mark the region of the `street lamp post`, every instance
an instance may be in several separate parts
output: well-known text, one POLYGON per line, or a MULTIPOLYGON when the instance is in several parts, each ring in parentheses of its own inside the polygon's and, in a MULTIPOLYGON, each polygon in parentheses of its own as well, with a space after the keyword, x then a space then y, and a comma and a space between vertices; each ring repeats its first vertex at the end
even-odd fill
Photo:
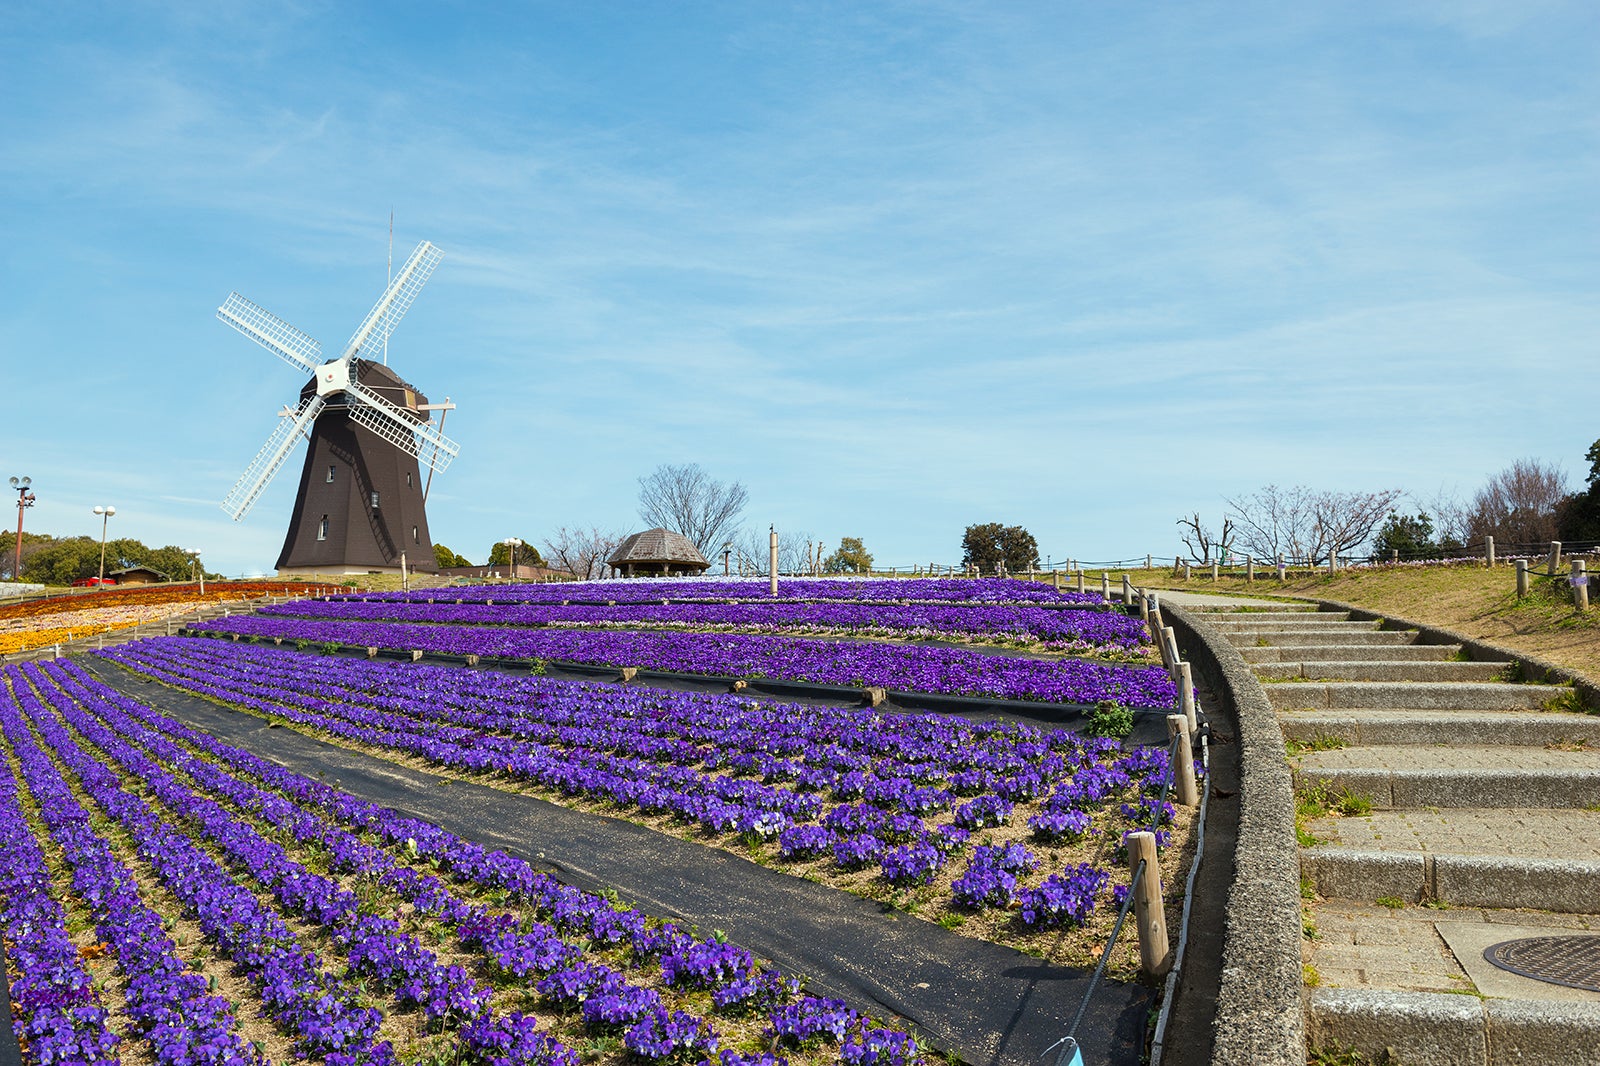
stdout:
POLYGON ((110 517, 115 515, 116 511, 115 506, 97 506, 92 509, 92 513, 102 516, 102 541, 97 586, 104 583, 104 570, 107 524, 110 517))
POLYGON ((730 576, 730 559, 733 548, 731 542, 726 542, 721 549, 724 556, 724 573, 725 577, 730 576))
POLYGON ((516 548, 524 543, 519 538, 509 538, 501 542, 509 547, 510 555, 510 560, 509 579, 511 583, 515 583, 516 575, 515 566, 516 568, 515 556, 516 548))
POLYGON ((34 505, 35 495, 30 491, 31 477, 14 477, 9 478, 11 487, 19 493, 18 504, 18 517, 13 574, 13 581, 21 582, 20 570, 22 547, 23 518, 25 509, 34 505))
POLYGON ((199 577, 199 592, 203 599, 205 593, 204 580, 204 570, 199 564, 200 549, 185 549, 186 553, 191 555, 191 580, 194 581, 197 570, 199 577))

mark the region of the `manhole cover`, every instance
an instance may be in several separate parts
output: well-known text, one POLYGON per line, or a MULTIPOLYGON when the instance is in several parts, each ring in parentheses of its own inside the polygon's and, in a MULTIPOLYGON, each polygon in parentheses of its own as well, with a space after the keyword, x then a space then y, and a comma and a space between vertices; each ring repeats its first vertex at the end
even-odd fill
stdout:
POLYGON ((1564 986, 1600 992, 1600 935, 1565 935, 1525 938, 1501 942, 1484 950, 1484 958, 1497 967, 1533 979, 1564 986))

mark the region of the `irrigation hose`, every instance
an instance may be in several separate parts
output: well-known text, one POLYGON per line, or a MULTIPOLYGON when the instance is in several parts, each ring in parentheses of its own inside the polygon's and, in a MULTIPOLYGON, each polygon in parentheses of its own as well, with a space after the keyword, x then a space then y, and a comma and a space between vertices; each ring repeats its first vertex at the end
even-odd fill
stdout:
POLYGON ((1151 1066, 1161 1066, 1165 1048, 1165 1036, 1185 956, 1195 884, 1204 853, 1205 823, 1211 792, 1209 773, 1209 746, 1206 736, 1202 733, 1201 740, 1203 774, 1202 781, 1204 789, 1197 818, 1196 849, 1186 884, 1184 903, 1180 919, 1179 936, 1174 955, 1174 963, 1167 976, 1163 991, 1163 999, 1152 1040, 1150 1055, 1151 1066))

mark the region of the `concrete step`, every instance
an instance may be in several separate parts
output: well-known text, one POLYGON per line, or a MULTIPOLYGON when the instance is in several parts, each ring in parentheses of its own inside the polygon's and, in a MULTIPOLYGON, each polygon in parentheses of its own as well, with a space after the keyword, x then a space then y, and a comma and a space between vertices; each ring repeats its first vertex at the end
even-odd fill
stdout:
POLYGON ((1565 750, 1539 747, 1394 745, 1305 752, 1291 759, 1295 789, 1303 792, 1318 787, 1368 798, 1374 809, 1499 807, 1592 808, 1600 794, 1600 750, 1565 750))
POLYGON ((1263 684, 1263 690, 1271 706, 1278 710, 1307 709, 1364 709, 1407 708, 1421 710, 1483 710, 1540 709, 1569 698, 1572 690, 1564 686, 1478 682, 1305 681, 1263 684))
MULTIPOLYGON (((1320 624, 1349 623, 1351 613, 1342 611, 1274 611, 1237 611, 1226 614, 1211 615, 1206 619, 1207 623, 1222 628, 1238 625, 1281 625, 1292 626, 1320 624)), ((1353 624, 1374 625, 1370 622, 1359 622, 1353 624)))
POLYGON ((1424 661, 1420 662, 1394 661, 1371 662, 1347 655, 1337 660, 1309 661, 1285 661, 1256 664, 1254 670, 1263 681, 1316 680, 1435 682, 1481 682, 1499 680, 1513 665, 1509 662, 1424 661))
POLYGON ((1417 635, 1415 631, 1352 628, 1330 631, 1323 629, 1294 631, 1279 629, 1274 630, 1223 632, 1222 636, 1237 648, 1278 646, 1285 647, 1314 646, 1356 648, 1368 646, 1396 646, 1414 644, 1417 635))
POLYGON ((1348 745, 1437 744, 1544 746, 1586 746, 1600 750, 1600 716, 1566 712, 1536 711, 1433 711, 1388 709, 1285 711, 1279 713, 1279 722, 1286 739, 1306 745, 1320 738, 1338 738, 1348 745))
MULTIPOLYGON (((1481 956, 1484 950, 1496 943, 1528 936, 1571 934, 1572 927, 1545 925, 1545 916, 1523 912, 1469 912, 1464 917, 1425 914, 1405 922, 1418 928, 1404 948, 1394 942, 1317 946, 1308 965, 1335 976, 1307 993, 1305 1007, 1307 1049, 1340 1055, 1339 1060, 1429 1066, 1505 1066, 1536 1063, 1540 1066, 1595 1066, 1600 1039, 1600 996, 1499 970, 1481 956), (1339 965, 1342 959, 1382 963, 1381 967, 1339 965)), ((1380 936, 1378 920, 1357 924, 1353 936, 1380 936)))
POLYGON ((1363 902, 1384 898, 1412 903, 1442 900, 1453 906, 1515 908, 1536 900, 1540 909, 1568 913, 1600 913, 1600 816, 1582 809, 1502 808, 1461 808, 1446 810, 1375 811, 1365 816, 1306 819, 1304 830, 1324 843, 1301 850, 1301 869, 1319 895, 1363 902))
MULTIPOLYGON (((1202 604, 1189 609, 1210 614, 1246 614, 1274 612, 1302 614, 1309 613, 1318 613, 1318 604, 1268 600, 1254 600, 1247 606, 1202 604)), ((1158 596, 1169 595, 1165 590, 1155 590, 1158 596)))
POLYGON ((1237 647, 1240 654, 1249 664, 1264 663, 1314 661, 1318 662, 1357 659, 1368 661, 1435 662, 1453 661, 1461 649, 1461 645, 1387 644, 1341 644, 1268 646, 1248 645, 1237 647))
POLYGON ((1331 633, 1380 629, 1377 621, 1350 621, 1317 614, 1298 619, 1283 617, 1273 619, 1252 615, 1243 615, 1211 622, 1212 627, 1224 633, 1259 631, 1309 632, 1324 631, 1331 633))

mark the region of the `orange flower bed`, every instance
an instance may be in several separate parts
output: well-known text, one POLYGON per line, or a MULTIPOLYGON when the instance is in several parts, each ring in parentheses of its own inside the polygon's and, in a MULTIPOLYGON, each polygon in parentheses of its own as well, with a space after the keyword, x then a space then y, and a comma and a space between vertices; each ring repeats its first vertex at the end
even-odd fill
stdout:
POLYGON ((139 606, 194 602, 211 602, 257 598, 261 596, 306 593, 315 587, 323 587, 331 591, 340 588, 334 585, 315 586, 297 582, 271 581, 207 583, 203 598, 196 583, 169 585, 102 588, 88 593, 31 600, 0 608, 0 619, 36 617, 110 606, 139 606))

